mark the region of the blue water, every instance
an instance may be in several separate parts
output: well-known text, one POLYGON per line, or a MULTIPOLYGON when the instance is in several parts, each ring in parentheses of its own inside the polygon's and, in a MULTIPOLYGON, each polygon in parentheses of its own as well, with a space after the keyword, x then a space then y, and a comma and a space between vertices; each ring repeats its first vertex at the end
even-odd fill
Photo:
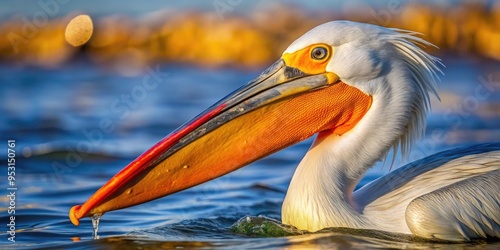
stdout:
MULTIPOLYGON (((82 219, 80 227, 72 226, 67 215, 72 206, 83 202, 115 173, 141 153, 174 129, 258 73, 260 69, 244 70, 228 69, 210 70, 186 66, 166 65, 150 65, 137 74, 110 71, 83 61, 78 61, 57 69, 19 68, 4 64, 0 66, 0 141, 2 162, 6 162, 7 140, 16 140, 16 162, 16 233, 15 242, 8 242, 7 225, 0 232, 0 248, 66 248, 77 249, 100 248, 138 249, 186 247, 191 248, 236 248, 364 248, 369 247, 388 248, 449 248, 446 244, 413 241, 403 236, 343 230, 331 230, 313 234, 287 228, 279 223, 281 204, 294 169, 308 148, 311 140, 300 143, 214 181, 146 204, 105 214, 99 226, 100 240, 92 240, 92 227, 89 219, 82 219), (161 73, 150 79, 158 78, 157 86, 146 91, 143 82, 149 71, 158 68, 161 73), (101 127, 102 122, 106 124, 105 132, 101 127)), ((444 61, 447 66, 440 88, 442 102, 433 101, 434 111, 429 117, 429 124, 425 140, 416 146, 410 160, 449 148, 489 141, 500 141, 500 62, 448 56, 444 61)), ((0 210, 1 225, 9 224, 7 167, 1 167, 0 210)), ((370 171, 360 184, 365 184, 389 171, 390 166, 380 163, 370 171)), ((500 247, 481 243, 451 245, 451 247, 500 247)))

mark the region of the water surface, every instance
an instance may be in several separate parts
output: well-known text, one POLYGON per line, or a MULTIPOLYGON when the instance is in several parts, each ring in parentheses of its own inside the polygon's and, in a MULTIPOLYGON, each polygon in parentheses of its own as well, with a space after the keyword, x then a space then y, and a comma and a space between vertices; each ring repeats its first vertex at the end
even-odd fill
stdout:
MULTIPOLYGON (((434 242, 421 242, 399 235, 340 229, 332 229, 313 234, 286 227, 279 224, 281 205, 294 169, 310 145, 311 139, 298 144, 216 180, 153 202, 103 215, 99 228, 100 239, 92 240, 92 226, 89 219, 82 219, 79 227, 72 226, 67 215, 71 207, 84 201, 121 168, 174 129, 258 73, 259 69, 246 71, 231 69, 212 70, 172 65, 151 65, 138 74, 121 74, 104 70, 82 60, 58 69, 19 68, 7 65, 0 65, 0 143, 5 153, 7 140, 16 139, 16 187, 16 243, 7 241, 6 226, 0 233, 0 248, 59 248, 86 249, 90 248, 143 249, 184 247, 189 248, 309 248, 438 248, 495 249, 500 245, 481 242, 452 245, 434 242), (145 78, 158 80, 146 89, 144 83, 145 78), (148 71, 160 71, 152 75, 148 71)), ((429 115, 429 124, 426 138, 414 148, 408 160, 414 160, 437 151, 476 143, 500 140, 500 82, 500 63, 459 57, 450 57, 445 60, 447 67, 439 90, 443 102, 433 101, 433 113, 429 115)), ((0 216, 3 225, 8 221, 7 181, 2 180, 0 216)), ((370 170, 360 184, 364 184, 388 172, 391 164, 379 164, 370 170)), ((2 171, 0 178, 7 180, 6 171, 2 171)), ((398 157, 394 168, 400 166, 398 157)), ((6 160, 6 153, 0 159, 6 160)))

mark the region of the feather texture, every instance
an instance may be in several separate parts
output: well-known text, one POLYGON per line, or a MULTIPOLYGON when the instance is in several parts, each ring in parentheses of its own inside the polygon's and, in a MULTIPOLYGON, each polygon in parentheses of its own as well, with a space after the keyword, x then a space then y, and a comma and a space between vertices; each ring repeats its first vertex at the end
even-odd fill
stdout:
POLYGON ((433 46, 412 32, 346 21, 334 21, 316 27, 292 43, 285 53, 290 53, 317 43, 330 44, 335 51, 326 69, 338 75, 341 81, 358 89, 371 96, 373 101, 371 107, 353 129, 339 136, 334 134, 316 141, 299 164, 293 177, 282 207, 282 220, 299 228, 314 231, 329 227, 346 227, 383 230, 399 233, 416 234, 424 237, 457 240, 467 240, 473 238, 498 235, 498 218, 500 211, 498 204, 499 189, 483 183, 498 183, 496 171, 500 168, 500 144, 488 144, 465 149, 453 150, 427 157, 396 170, 353 193, 353 189, 369 168, 385 157, 390 149, 400 150, 404 156, 409 153, 414 142, 424 134, 431 95, 438 97, 436 87, 442 64, 438 59, 426 53, 419 46, 433 46), (440 225, 427 225, 442 215, 449 221, 440 225))
POLYGON ((475 238, 486 238, 493 237, 500 238, 500 194, 500 162, 498 158, 494 163, 499 169, 466 179, 416 198, 409 204, 406 210, 406 220, 411 231, 415 235, 427 238, 435 238, 453 241, 465 239, 469 240, 475 238))

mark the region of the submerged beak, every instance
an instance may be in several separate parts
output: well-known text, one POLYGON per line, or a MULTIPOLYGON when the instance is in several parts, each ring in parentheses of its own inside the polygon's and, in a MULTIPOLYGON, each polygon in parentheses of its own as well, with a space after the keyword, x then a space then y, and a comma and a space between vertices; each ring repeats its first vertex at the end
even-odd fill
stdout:
POLYGON ((72 207, 69 214, 72 223, 78 226, 80 218, 136 205, 168 195, 208 181, 233 171, 265 156, 310 137, 316 133, 331 128, 337 118, 329 114, 332 109, 338 109, 338 103, 343 100, 334 100, 333 93, 344 90, 331 88, 339 83, 337 76, 327 72, 313 75, 307 74, 295 68, 287 66, 283 60, 279 60, 257 77, 209 108, 199 115, 173 132, 137 158, 113 177, 83 204, 72 207))

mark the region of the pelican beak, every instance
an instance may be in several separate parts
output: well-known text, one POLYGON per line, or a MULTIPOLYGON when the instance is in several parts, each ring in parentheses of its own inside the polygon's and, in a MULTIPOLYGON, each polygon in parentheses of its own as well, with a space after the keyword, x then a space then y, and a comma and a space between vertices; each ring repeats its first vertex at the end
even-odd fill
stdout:
POLYGON ((338 77, 332 73, 326 72, 314 74, 307 74, 296 68, 287 66, 284 60, 280 59, 260 75, 218 102, 170 134, 129 164, 106 183, 83 204, 72 207, 69 214, 72 223, 78 226, 80 218, 141 204, 188 188, 208 181, 233 171, 281 149, 308 138, 318 132, 331 128, 332 124, 338 123, 339 116, 331 115, 332 109, 338 110, 339 103, 346 102, 344 98, 335 98, 333 93, 347 90, 331 87, 340 86, 338 77))

